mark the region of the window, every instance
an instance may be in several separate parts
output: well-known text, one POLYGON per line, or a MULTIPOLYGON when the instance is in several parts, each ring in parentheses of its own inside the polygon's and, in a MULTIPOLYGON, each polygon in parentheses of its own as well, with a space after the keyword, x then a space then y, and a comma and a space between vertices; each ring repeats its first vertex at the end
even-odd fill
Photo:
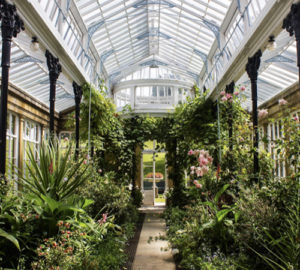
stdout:
POLYGON ((269 141, 268 150, 271 154, 271 158, 273 159, 275 167, 274 168, 274 175, 278 177, 285 177, 286 175, 285 161, 280 153, 278 154, 275 148, 275 142, 282 137, 282 133, 281 131, 282 127, 281 120, 278 120, 273 123, 268 124, 268 137, 269 141))
POLYGON ((24 132, 23 136, 24 146, 24 173, 26 176, 27 172, 26 167, 26 162, 28 162, 28 154, 30 148, 33 152, 36 159, 37 161, 38 159, 38 153, 41 141, 41 126, 38 124, 34 122, 28 120, 24 120, 24 132))
POLYGON ((264 133, 264 129, 265 128, 261 127, 259 129, 259 148, 265 149, 264 144, 265 143, 261 140, 263 139, 265 135, 264 133))
POLYGON ((6 169, 9 179, 16 179, 18 174, 17 168, 18 166, 18 145, 19 139, 18 135, 19 131, 19 117, 11 113, 8 113, 7 120, 6 144, 6 169))
POLYGON ((70 142, 73 138, 73 132, 69 131, 62 131, 59 133, 59 137, 60 147, 62 149, 68 149, 69 145, 69 140, 70 142))

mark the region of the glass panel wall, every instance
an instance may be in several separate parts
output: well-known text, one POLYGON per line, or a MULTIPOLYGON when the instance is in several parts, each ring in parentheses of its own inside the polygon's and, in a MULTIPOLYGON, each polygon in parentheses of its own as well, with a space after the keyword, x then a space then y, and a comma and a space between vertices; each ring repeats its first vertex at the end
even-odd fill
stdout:
POLYGON ((19 140, 18 136, 19 130, 19 119, 17 115, 10 113, 8 113, 7 122, 6 144, 6 171, 9 179, 15 179, 17 178, 18 170, 18 150, 19 150, 18 146, 19 140))
POLYGON ((41 126, 38 124, 29 120, 25 120, 24 123, 24 131, 23 135, 24 149, 24 172, 25 176, 28 173, 26 167, 26 162, 28 162, 28 154, 30 150, 30 148, 33 152, 36 160, 38 161, 38 153, 41 142, 41 126))
POLYGON ((173 100, 172 95, 173 90, 172 87, 168 86, 145 86, 141 87, 136 87, 136 104, 167 104, 171 105, 173 100))

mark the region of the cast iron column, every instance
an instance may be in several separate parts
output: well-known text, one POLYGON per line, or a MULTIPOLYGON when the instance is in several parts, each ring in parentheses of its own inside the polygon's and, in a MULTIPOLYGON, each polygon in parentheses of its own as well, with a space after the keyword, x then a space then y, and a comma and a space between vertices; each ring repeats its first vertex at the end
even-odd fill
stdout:
POLYGON ((49 127, 50 135, 50 142, 52 142, 53 144, 54 134, 54 123, 55 103, 56 87, 56 83, 60 73, 61 73, 61 66, 59 62, 59 59, 54 57, 47 49, 45 55, 47 59, 47 64, 49 72, 50 88, 50 125, 49 123, 50 129, 49 127))
POLYGON ((79 133, 80 115, 80 104, 82 96, 82 90, 81 86, 77 85, 77 83, 75 82, 73 82, 73 87, 75 99, 75 111, 76 129, 75 135, 76 137, 76 145, 75 156, 77 159, 79 152, 79 133))
POLYGON ((0 0, 0 17, 1 23, 2 45, 2 60, 1 64, 2 70, 1 95, 0 106, 0 174, 5 175, 6 155, 6 141, 7 119, 7 103, 8 93, 9 71, 10 65, 11 47, 12 37, 16 37, 19 32, 24 29, 24 25, 22 21, 17 14, 15 5, 7 4, 5 0, 0 0))
POLYGON ((257 85, 258 71, 260 66, 262 53, 260 49, 253 57, 248 57, 248 62, 246 66, 246 70, 250 79, 251 83, 252 99, 252 109, 253 125, 253 129, 254 133, 253 135, 254 157, 254 179, 257 183, 258 181, 259 166, 258 155, 259 142, 258 123, 257 98, 257 85))
MULTIPOLYGON (((232 152, 233 148, 233 144, 232 140, 233 136, 233 119, 232 104, 230 104, 229 107, 229 116, 228 120, 229 130, 229 148, 232 152)), ((226 86, 226 93, 233 95, 235 84, 233 80, 229 85, 226 86)))
POLYGON ((295 34, 297 46, 297 64, 299 72, 299 84, 300 82, 300 3, 296 3, 291 6, 291 10, 287 17, 284 19, 282 28, 285 29, 289 32, 290 36, 292 36, 295 34))

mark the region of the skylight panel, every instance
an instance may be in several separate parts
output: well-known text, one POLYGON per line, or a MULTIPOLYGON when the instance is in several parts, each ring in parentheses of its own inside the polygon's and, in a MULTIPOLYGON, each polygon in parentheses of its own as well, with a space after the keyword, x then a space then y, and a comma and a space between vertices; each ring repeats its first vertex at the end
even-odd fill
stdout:
MULTIPOLYGON (((224 8, 224 5, 222 6, 214 1, 210 1, 209 6, 209 8, 220 14, 222 14, 224 17, 226 13, 229 5, 228 3, 224 8)), ((224 2, 223 0, 222 2, 224 2)))
POLYGON ((298 79, 298 74, 293 73, 289 71, 284 68, 277 66, 273 64, 273 65, 270 66, 270 69, 276 71, 274 72, 278 72, 280 74, 284 74, 287 76, 284 78, 288 79, 292 79, 290 80, 295 81, 298 79))
POLYGON ((266 72, 263 72, 265 73, 259 75, 259 78, 263 79, 272 85, 272 84, 276 86, 282 88, 280 89, 285 89, 288 85, 281 80, 279 79, 277 79, 277 77, 266 72))

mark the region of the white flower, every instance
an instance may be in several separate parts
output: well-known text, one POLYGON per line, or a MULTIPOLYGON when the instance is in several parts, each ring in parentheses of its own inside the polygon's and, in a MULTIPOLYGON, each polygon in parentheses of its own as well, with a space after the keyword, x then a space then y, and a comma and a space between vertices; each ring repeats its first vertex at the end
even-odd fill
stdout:
POLYGON ((132 190, 133 186, 134 185, 130 184, 128 186, 129 190, 132 190))
POLYGON ((279 99, 278 101, 279 105, 286 105, 288 102, 284 99, 279 99))
POLYGON ((176 247, 175 249, 172 249, 172 254, 173 256, 179 253, 179 251, 176 247))
POLYGON ((258 111, 258 116, 259 118, 263 118, 267 116, 268 114, 268 110, 267 109, 263 109, 258 111))

